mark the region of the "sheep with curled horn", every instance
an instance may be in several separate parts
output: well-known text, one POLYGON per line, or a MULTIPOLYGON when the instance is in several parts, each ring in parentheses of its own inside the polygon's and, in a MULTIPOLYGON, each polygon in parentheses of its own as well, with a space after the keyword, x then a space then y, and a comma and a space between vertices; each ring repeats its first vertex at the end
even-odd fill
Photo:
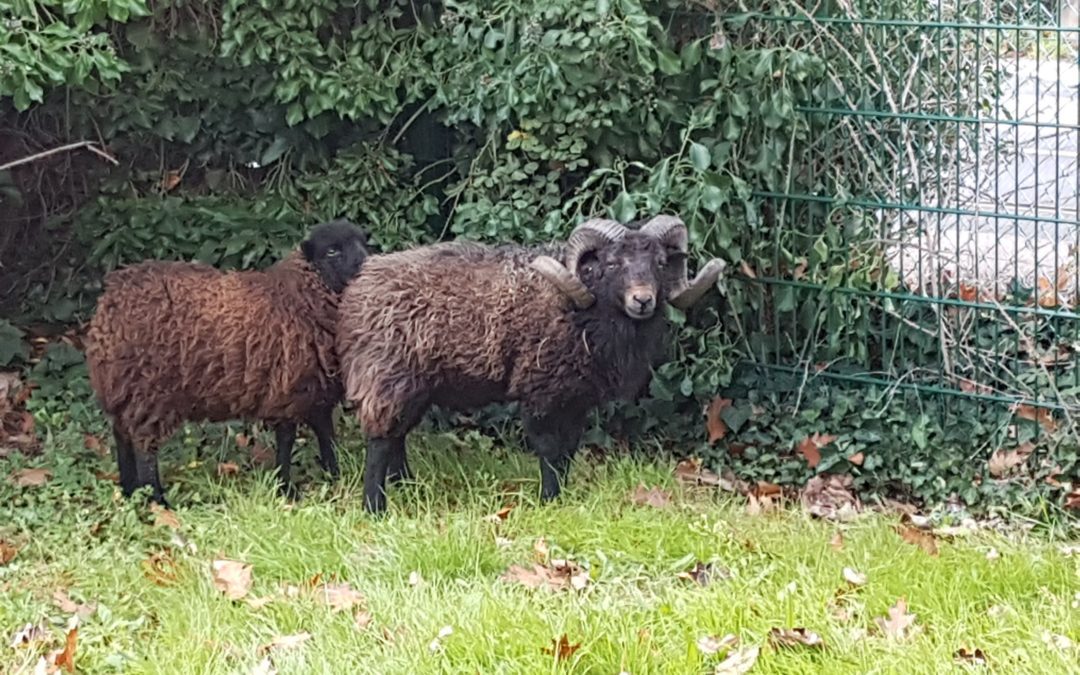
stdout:
POLYGON ((611 220, 592 219, 577 226, 565 243, 537 247, 489 246, 467 242, 442 243, 370 258, 340 298, 337 343, 347 401, 351 404, 367 438, 364 485, 366 507, 376 513, 386 509, 385 482, 409 477, 405 438, 431 405, 465 411, 496 402, 519 401, 528 448, 539 457, 543 501, 557 497, 591 410, 609 400, 635 397, 647 385, 653 368, 665 360, 668 332, 663 303, 686 309, 713 287, 726 264, 717 258, 708 262, 692 281, 687 276, 688 232, 680 218, 659 215, 635 230, 611 220))

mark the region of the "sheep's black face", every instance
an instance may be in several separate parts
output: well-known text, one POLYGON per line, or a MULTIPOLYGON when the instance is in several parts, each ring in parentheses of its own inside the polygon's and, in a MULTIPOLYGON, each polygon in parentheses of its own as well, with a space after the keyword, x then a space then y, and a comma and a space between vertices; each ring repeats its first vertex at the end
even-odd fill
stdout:
POLYGON ((366 233, 348 220, 340 219, 316 226, 301 246, 304 257, 316 270, 325 284, 336 293, 342 292, 346 285, 360 270, 368 254, 366 243, 366 233))
POLYGON ((629 231, 621 240, 611 243, 585 255, 578 266, 578 276, 596 298, 597 306, 617 310, 634 320, 646 320, 652 318, 666 298, 667 291, 663 283, 668 254, 662 244, 653 237, 629 231))

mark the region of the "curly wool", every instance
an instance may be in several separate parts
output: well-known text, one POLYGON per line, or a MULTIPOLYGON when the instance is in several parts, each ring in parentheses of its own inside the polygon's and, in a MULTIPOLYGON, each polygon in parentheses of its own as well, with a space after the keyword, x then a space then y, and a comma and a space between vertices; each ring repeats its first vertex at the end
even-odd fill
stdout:
POLYGON ((115 271, 106 276, 105 289, 88 332, 87 359, 91 384, 104 411, 113 417, 118 432, 128 437, 140 451, 152 451, 184 421, 264 420, 269 422, 301 421, 313 407, 337 403, 342 394, 334 343, 338 299, 297 251, 264 271, 223 272, 199 263, 150 261, 115 271))
POLYGON ((432 404, 454 409, 468 409, 494 402, 518 400, 527 412, 542 415, 564 409, 589 408, 608 399, 635 396, 648 381, 651 367, 663 353, 667 328, 663 318, 634 324, 601 312, 574 312, 566 296, 526 263, 538 255, 561 255, 561 247, 529 248, 454 242, 368 258, 362 271, 342 294, 337 342, 347 400, 354 404, 359 421, 369 437, 399 436, 417 421, 417 409, 432 404))

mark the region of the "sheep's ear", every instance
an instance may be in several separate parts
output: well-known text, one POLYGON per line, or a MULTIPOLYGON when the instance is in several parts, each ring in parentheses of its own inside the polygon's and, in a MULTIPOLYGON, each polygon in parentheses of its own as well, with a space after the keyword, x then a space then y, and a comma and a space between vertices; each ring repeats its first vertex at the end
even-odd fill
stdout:
POLYGON ((301 249, 302 253, 306 260, 312 262, 315 256, 314 245, 312 241, 310 239, 304 240, 301 244, 301 249))

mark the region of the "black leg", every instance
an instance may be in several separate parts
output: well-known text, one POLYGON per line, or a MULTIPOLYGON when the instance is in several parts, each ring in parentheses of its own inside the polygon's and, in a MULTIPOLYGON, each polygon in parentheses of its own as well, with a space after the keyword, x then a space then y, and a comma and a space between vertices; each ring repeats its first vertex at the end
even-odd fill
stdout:
POLYGON ((297 425, 293 422, 282 422, 275 427, 276 437, 276 454, 280 493, 290 499, 294 499, 297 495, 295 487, 291 481, 292 452, 295 439, 297 425))
POLYGON ((365 460, 364 487, 365 508, 370 512, 376 514, 384 512, 386 508, 385 481, 389 460, 394 451, 396 438, 372 438, 368 437, 365 460))
POLYGON ((584 426, 585 415, 584 411, 577 410, 570 412, 564 410, 557 414, 550 414, 543 416, 524 415, 523 420, 528 448, 539 457, 541 480, 541 500, 546 502, 555 499, 561 493, 561 488, 567 481, 572 458, 576 452, 584 426))
POLYGON ((321 467, 330 474, 332 478, 337 479, 340 475, 340 470, 336 453, 333 420, 333 407, 318 408, 313 412, 309 420, 309 424, 316 436, 319 447, 319 462, 321 467))
POLYGON ((139 487, 150 485, 152 490, 151 500, 166 508, 171 508, 164 495, 164 490, 160 478, 156 452, 152 449, 145 452, 135 452, 135 459, 137 479, 139 487))
POLYGON ((114 427, 115 450, 121 488, 125 497, 130 497, 139 487, 138 472, 135 453, 132 443, 114 427))
POLYGON ((404 481, 412 480, 413 476, 407 460, 405 437, 394 437, 394 444, 391 448, 391 453, 388 459, 387 480, 388 484, 394 484, 404 481))

